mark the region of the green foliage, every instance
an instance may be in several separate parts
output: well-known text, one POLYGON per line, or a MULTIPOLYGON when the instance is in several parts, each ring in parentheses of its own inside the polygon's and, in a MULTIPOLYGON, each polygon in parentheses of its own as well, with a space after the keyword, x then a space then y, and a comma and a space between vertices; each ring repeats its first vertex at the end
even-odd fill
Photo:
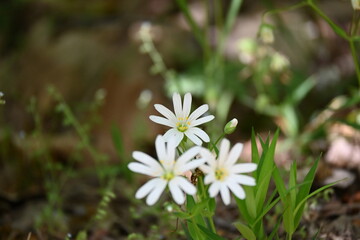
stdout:
MULTIPOLYGON (((280 174, 280 172, 274 161, 275 146, 279 131, 277 131, 271 142, 268 137, 265 142, 260 139, 263 151, 260 157, 256 142, 254 131, 252 137, 252 150, 253 162, 258 162, 258 167, 255 174, 257 181, 257 185, 252 188, 246 187, 246 200, 235 199, 242 218, 245 223, 237 222, 236 227, 245 238, 250 239, 264 239, 266 235, 263 223, 264 217, 269 214, 272 209, 281 202, 281 215, 276 216, 276 219, 282 219, 283 225, 289 240, 298 227, 302 216, 304 212, 304 208, 307 200, 311 197, 332 186, 337 183, 329 184, 317 190, 310 194, 310 189, 314 180, 315 175, 318 164, 319 157, 314 163, 301 184, 297 184, 297 167, 295 162, 291 165, 287 187, 283 178, 280 174), (276 190, 270 193, 269 183, 271 179, 275 182, 276 190), (279 197, 274 198, 278 192, 279 197), (264 200, 270 195, 267 201, 264 200)), ((274 230, 269 236, 269 240, 278 234, 279 222, 275 226, 274 230)))

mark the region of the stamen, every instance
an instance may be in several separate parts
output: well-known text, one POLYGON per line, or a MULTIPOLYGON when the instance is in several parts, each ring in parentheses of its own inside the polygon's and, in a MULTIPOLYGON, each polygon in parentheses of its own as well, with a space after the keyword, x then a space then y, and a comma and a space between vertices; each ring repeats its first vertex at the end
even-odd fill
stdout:
POLYGON ((224 179, 227 175, 227 171, 224 169, 216 169, 215 174, 215 178, 218 180, 223 181, 224 179))
POLYGON ((169 181, 175 177, 173 176, 175 176, 173 172, 166 172, 160 177, 163 179, 169 181))

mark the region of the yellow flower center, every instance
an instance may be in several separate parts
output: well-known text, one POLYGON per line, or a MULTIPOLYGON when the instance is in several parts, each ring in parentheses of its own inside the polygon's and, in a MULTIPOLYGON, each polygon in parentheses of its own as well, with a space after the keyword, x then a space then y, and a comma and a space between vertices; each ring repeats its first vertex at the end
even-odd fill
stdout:
POLYGON ((189 120, 188 122, 188 117, 184 118, 180 118, 179 116, 178 120, 177 124, 176 122, 177 130, 179 130, 180 132, 184 132, 189 128, 190 122, 189 120))
POLYGON ((224 179, 228 174, 225 168, 224 170, 223 168, 221 169, 217 168, 215 172, 215 178, 220 181, 223 181, 224 179))
POLYGON ((169 181, 175 177, 174 173, 170 171, 171 172, 166 172, 160 177, 163 179, 167 181, 169 181))

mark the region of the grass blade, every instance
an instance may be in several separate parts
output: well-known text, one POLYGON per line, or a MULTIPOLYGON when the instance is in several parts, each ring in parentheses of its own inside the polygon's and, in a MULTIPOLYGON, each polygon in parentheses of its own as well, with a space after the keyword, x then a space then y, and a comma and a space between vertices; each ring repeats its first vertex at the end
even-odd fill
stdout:
POLYGON ((235 226, 245 239, 250 240, 256 240, 256 237, 254 233, 249 227, 244 224, 240 222, 237 222, 233 224, 235 225, 235 226))

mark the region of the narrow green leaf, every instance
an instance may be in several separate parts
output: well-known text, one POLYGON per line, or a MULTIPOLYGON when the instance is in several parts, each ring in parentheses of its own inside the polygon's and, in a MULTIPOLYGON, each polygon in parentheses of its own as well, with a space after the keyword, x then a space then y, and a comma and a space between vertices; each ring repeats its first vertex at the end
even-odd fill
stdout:
POLYGON ((227 15, 225 23, 224 36, 228 35, 232 28, 236 18, 238 12, 243 1, 241 0, 232 0, 231 3, 228 14, 227 15))
POLYGON ((294 106, 286 103, 286 104, 281 105, 280 110, 281 108, 281 113, 284 119, 285 119, 284 124, 285 122, 284 133, 289 136, 294 137, 298 135, 298 130, 299 126, 297 114, 296 114, 294 106))
MULTIPOLYGON (((198 224, 197 226, 199 227, 199 228, 204 234, 207 238, 205 239, 214 240, 225 240, 225 239, 215 233, 203 226, 198 224)), ((202 239, 204 239, 203 237, 202 239)))
POLYGON ((86 231, 82 230, 84 231, 81 231, 77 234, 76 239, 77 240, 86 240, 87 239, 87 235, 86 231))
POLYGON ((193 216, 186 212, 177 211, 172 213, 177 217, 181 219, 190 219, 192 216, 193 218, 193 216))
POLYGON ((252 128, 251 139, 251 143, 252 157, 252 161, 253 163, 257 163, 258 164, 260 159, 259 157, 259 153, 256 140, 256 136, 255 133, 254 128, 252 128))
POLYGON ((290 94, 288 99, 286 100, 291 105, 295 105, 301 101, 310 91, 315 85, 316 84, 315 80, 311 77, 310 77, 297 86, 296 86, 294 91, 290 94))
POLYGON ((119 165, 119 174, 120 174, 126 179, 129 181, 131 181, 133 176, 131 171, 127 168, 128 160, 127 162, 122 135, 120 129, 114 124, 112 124, 111 129, 112 141, 116 150, 116 152, 121 161, 119 165))
POLYGON ((294 214, 296 215, 300 209, 301 209, 308 199, 321 192, 322 191, 335 185, 339 182, 343 180, 344 179, 337 181, 333 183, 328 184, 318 189, 307 196, 299 203, 295 209, 294 214))
POLYGON ((248 211, 248 208, 247 208, 245 200, 242 200, 238 198, 235 196, 234 196, 237 206, 239 210, 239 212, 246 222, 250 222, 252 221, 252 217, 250 215, 248 211))
POLYGON ((268 191, 268 186, 270 182, 271 176, 271 174, 269 174, 269 171, 272 171, 275 165, 274 161, 274 157, 277 139, 279 134, 279 130, 277 130, 270 144, 269 150, 264 153, 265 155, 261 169, 258 175, 258 179, 259 179, 264 182, 262 186, 262 190, 260 191, 256 191, 256 195, 255 198, 257 199, 256 206, 257 204, 257 209, 261 209, 265 201, 266 195, 268 191))
POLYGON ((286 189, 285 184, 281 176, 280 175, 279 169, 275 166, 275 169, 273 171, 273 179, 275 183, 276 188, 279 193, 280 196, 282 200, 282 202, 285 202, 287 192, 286 189))
POLYGON ((343 29, 338 26, 323 12, 311 1, 308 1, 309 6, 322 18, 323 18, 335 32, 336 33, 343 38, 347 40, 349 39, 349 37, 347 33, 343 29))
POLYGON ((205 47, 205 40, 204 40, 202 32, 199 27, 194 20, 188 7, 188 4, 186 0, 175 0, 182 11, 185 17, 185 18, 190 26, 194 35, 199 42, 204 49, 205 47))
POLYGON ((192 216, 191 221, 193 221, 192 228, 193 229, 189 229, 189 232, 192 234, 196 234, 197 236, 202 235, 197 226, 198 225, 206 226, 206 223, 204 219, 201 214, 203 209, 207 205, 207 201, 206 200, 201 202, 202 203, 196 203, 192 195, 186 195, 187 200, 186 204, 188 213, 192 216))
POLYGON ((187 220, 186 223, 188 232, 191 237, 191 239, 201 239, 200 229, 190 220, 187 220))
MULTIPOLYGON (((298 206, 301 201, 309 194, 312 184, 314 180, 317 168, 320 158, 320 156, 319 156, 305 177, 303 182, 305 183, 307 183, 300 187, 297 195, 296 204, 295 206, 298 206)), ((305 205, 301 206, 303 207, 300 207, 299 211, 295 216, 294 223, 296 228, 300 222, 303 211, 305 205)))
POLYGON ((259 178, 259 181, 256 186, 256 194, 257 192, 255 199, 251 199, 250 202, 251 200, 253 205, 257 204, 256 207, 256 208, 258 212, 264 207, 264 203, 263 201, 260 205, 261 199, 259 198, 263 197, 263 194, 259 194, 263 192, 267 193, 268 192, 268 188, 269 182, 271 178, 272 172, 275 167, 275 165, 272 170, 268 170, 266 173, 266 175, 261 178, 259 178))
POLYGON ((292 202, 291 201, 291 196, 292 195, 288 194, 285 199, 284 206, 285 210, 283 214, 283 224, 285 231, 289 234, 293 234, 294 230, 294 222, 293 218, 294 214, 294 206, 292 202))
POLYGON ((247 186, 243 186, 246 192, 246 197, 245 199, 246 207, 251 218, 251 219, 255 219, 257 214, 256 205, 256 203, 254 193, 254 188, 252 187, 247 186))
POLYGON ((278 203, 281 198, 279 197, 277 198, 272 202, 264 207, 262 213, 258 215, 256 219, 252 224, 252 226, 253 226, 259 222, 274 206, 278 203))
POLYGON ((297 166, 296 165, 296 161, 293 161, 292 165, 291 166, 290 171, 289 186, 288 184, 289 189, 293 189, 291 190, 290 191, 290 197, 292 205, 293 206, 295 206, 296 202, 296 197, 297 189, 295 187, 297 183, 296 182, 296 178, 297 178, 296 174, 296 170, 297 166))
POLYGON ((192 212, 194 207, 195 207, 196 204, 193 197, 190 195, 186 195, 186 210, 187 208, 188 212, 192 212))
POLYGON ((116 150, 117 154, 119 158, 123 159, 125 155, 124 146, 122 136, 119 128, 114 124, 112 124, 111 129, 112 140, 116 150))
POLYGON ((281 218, 279 217, 278 221, 276 223, 275 228, 274 226, 273 230, 269 236, 267 240, 271 240, 275 237, 275 233, 276 235, 280 226, 281 218))
POLYGON ((216 208, 216 202, 214 198, 210 198, 209 201, 208 205, 209 207, 209 211, 213 213, 214 213, 214 212, 216 208))
POLYGON ((187 240, 191 240, 194 238, 192 238, 187 225, 182 221, 181 220, 181 225, 185 233, 187 240))
POLYGON ((245 239, 250 240, 256 240, 256 237, 254 233, 249 227, 244 224, 240 222, 238 222, 234 223, 235 226, 239 231, 245 239))

